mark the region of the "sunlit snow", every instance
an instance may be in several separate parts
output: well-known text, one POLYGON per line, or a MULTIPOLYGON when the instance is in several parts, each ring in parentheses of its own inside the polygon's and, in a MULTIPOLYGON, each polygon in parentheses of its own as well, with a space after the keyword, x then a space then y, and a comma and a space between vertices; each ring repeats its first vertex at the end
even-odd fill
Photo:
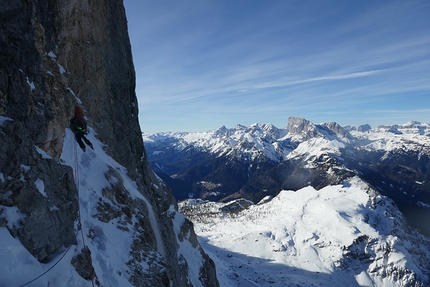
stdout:
MULTIPOLYGON (((79 195, 80 213, 83 231, 85 235, 85 242, 91 251, 91 257, 97 278, 102 286, 120 287, 132 286, 128 280, 128 268, 126 264, 131 258, 130 250, 135 234, 131 231, 116 228, 120 223, 113 221, 105 223, 94 217, 96 213, 99 200, 110 200, 103 196, 102 190, 110 185, 114 179, 105 177, 106 172, 111 168, 115 169, 121 177, 122 182, 132 198, 142 199, 147 205, 153 232, 157 240, 157 250, 161 255, 165 254, 160 232, 155 214, 147 200, 138 190, 135 182, 128 178, 126 169, 115 161, 104 152, 103 145, 96 137, 92 128, 88 138, 94 145, 94 150, 88 148, 84 153, 77 145, 73 133, 67 128, 60 162, 72 167, 77 175, 76 180, 79 187, 79 195)), ((0 228, 0 237, 2 241, 0 245, 0 286, 20 286, 33 280, 48 270, 48 272, 27 286, 38 287, 57 286, 89 287, 92 283, 81 278, 70 263, 72 258, 82 251, 83 245, 82 238, 76 224, 77 245, 72 245, 70 250, 66 251, 67 246, 57 254, 50 257, 48 261, 43 263, 37 261, 22 245, 19 240, 13 237, 5 227, 0 228)), ((199 278, 200 266, 196 260, 202 256, 186 241, 178 242, 180 251, 190 262, 190 279, 196 287, 201 285, 199 278), (198 254, 198 258, 193 257, 198 254)), ((9 227, 18 226, 20 221, 25 215, 20 213, 16 207, 5 207, 3 215, 7 217, 9 227)), ((46 196, 45 185, 41 179, 36 179, 35 184, 39 192, 46 196)), ((174 216, 174 224, 183 223, 184 216, 176 212, 174 216)), ((38 150, 44 158, 48 157, 45 153, 38 150)), ((0 117, 0 124, 7 119, 0 117)), ((177 232, 180 227, 176 227, 177 232)), ((0 180, 4 181, 2 176, 0 180)))
POLYGON ((191 217, 195 223, 195 229, 204 248, 215 261, 221 286, 259 286, 263 287, 308 286, 402 286, 400 282, 395 282, 375 276, 369 270, 387 267, 391 264, 406 267, 415 267, 411 256, 397 237, 390 234, 394 221, 383 214, 387 211, 382 207, 373 205, 382 199, 378 196, 373 198, 367 192, 368 186, 356 177, 342 185, 328 186, 318 191, 310 186, 297 191, 284 191, 267 203, 252 206, 234 215, 220 212, 220 208, 227 204, 190 200, 179 204, 197 207, 191 217), (367 268, 358 262, 353 262, 349 268, 344 268, 344 253, 346 249, 363 236, 374 242, 363 246, 361 251, 368 254, 375 263, 367 268), (384 246, 390 246, 392 253, 384 254, 384 246), (199 210, 206 214, 199 216, 199 210))

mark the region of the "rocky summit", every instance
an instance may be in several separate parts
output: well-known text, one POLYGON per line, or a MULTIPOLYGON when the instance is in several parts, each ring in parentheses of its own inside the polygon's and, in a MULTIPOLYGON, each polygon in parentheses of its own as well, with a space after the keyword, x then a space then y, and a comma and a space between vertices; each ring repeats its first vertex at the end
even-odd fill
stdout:
POLYGON ((0 3, 0 237, 0 263, 0 286, 88 286, 90 280, 98 286, 219 286, 213 262, 199 245, 191 222, 177 212, 177 204, 169 188, 154 175, 147 161, 137 116, 138 110, 135 92, 135 76, 124 8, 121 0, 89 1, 85 0, 67 1, 60 0, 20 1, 5 0, 0 3), (69 126, 76 104, 84 109, 88 128, 88 138, 94 144, 84 152, 77 145, 69 126))

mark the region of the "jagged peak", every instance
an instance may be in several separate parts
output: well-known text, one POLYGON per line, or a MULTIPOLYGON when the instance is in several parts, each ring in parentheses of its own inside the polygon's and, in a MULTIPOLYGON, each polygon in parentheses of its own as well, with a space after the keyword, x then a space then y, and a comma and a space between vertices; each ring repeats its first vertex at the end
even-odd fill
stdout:
POLYGON ((222 135, 227 135, 225 134, 229 133, 229 129, 224 125, 223 126, 219 128, 214 131, 214 134, 224 136, 222 135))
POLYGON ((291 133, 300 133, 304 131, 304 130, 308 130, 310 128, 315 128, 315 125, 309 121, 303 118, 295 117, 289 117, 288 119, 287 130, 291 133))
POLYGON ((341 137, 349 139, 353 139, 353 138, 349 132, 338 124, 339 123, 333 122, 328 122, 330 123, 325 123, 321 125, 325 127, 326 127, 336 135, 341 137))
POLYGON ((242 125, 243 124, 239 124, 235 126, 234 129, 239 130, 247 129, 246 128, 246 126, 242 125))
POLYGON ((259 132, 262 133, 267 133, 275 135, 279 134, 279 129, 272 124, 263 124, 255 123, 251 125, 244 131, 251 133, 259 132))
POLYGON ((381 132, 381 131, 394 134, 396 135, 407 134, 414 135, 412 134, 419 135, 425 135, 429 136, 430 134, 430 125, 426 123, 422 123, 417 121, 410 121, 406 123, 398 125, 399 124, 389 125, 379 125, 377 129, 376 128, 376 132, 381 132))
POLYGON ((290 134, 300 136, 302 140, 308 140, 315 137, 330 137, 328 138, 338 137, 345 138, 349 140, 353 140, 353 138, 349 132, 344 128, 335 122, 331 122, 319 124, 315 124, 306 119, 295 117, 289 117, 288 122, 287 129, 290 134))

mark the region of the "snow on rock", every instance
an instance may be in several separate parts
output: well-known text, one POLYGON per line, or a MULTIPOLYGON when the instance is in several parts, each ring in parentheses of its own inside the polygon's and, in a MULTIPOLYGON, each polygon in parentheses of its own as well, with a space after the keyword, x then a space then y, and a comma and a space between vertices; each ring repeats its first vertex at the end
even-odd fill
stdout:
POLYGON ((1 116, 0 117, 0 126, 2 126, 8 121, 12 121, 12 119, 7 117, 1 116))
POLYGON ((39 148, 40 147, 35 146, 36 149, 39 154, 42 155, 43 160, 44 159, 51 159, 53 158, 46 153, 46 152, 39 148))
MULTIPOLYGON (((153 168, 169 182, 177 199, 182 200, 190 196, 216 200, 226 200, 243 196, 257 202, 264 196, 260 191, 267 191, 271 195, 275 195, 281 188, 294 190, 309 185, 320 188, 328 184, 334 184, 352 174, 359 175, 371 184, 380 187, 380 192, 395 200, 401 211, 405 212, 405 204, 408 200, 413 203, 419 200, 429 205, 428 186, 428 176, 430 152, 430 125, 417 122, 411 122, 401 125, 383 126, 373 129, 369 126, 358 128, 343 128, 335 123, 314 124, 304 119, 291 117, 286 128, 280 130, 272 125, 254 124, 248 127, 240 125, 229 129, 224 126, 216 130, 202 133, 163 133, 143 136, 149 160, 153 168), (198 183, 206 181, 223 186, 214 192, 198 183)), ((413 227, 421 229, 426 234, 430 234, 430 230, 418 223, 420 219, 414 219, 406 214, 413 227)))
POLYGON ((42 181, 39 177, 35 182, 36 187, 42 196, 47 197, 48 197, 45 191, 45 186, 43 180, 42 181))
MULTIPOLYGON (((0 248, 0 286, 20 286, 37 279, 28 286, 89 286, 90 282, 81 277, 78 270, 71 263, 76 262, 77 255, 81 253, 85 243, 91 252, 90 256, 95 275, 95 283, 99 286, 151 286, 150 282, 154 282, 153 286, 161 286, 161 280, 167 286, 173 282, 169 282, 165 260, 176 261, 184 270, 188 270, 188 276, 184 279, 184 286, 216 286, 216 278, 212 278, 212 285, 202 281, 202 269, 207 258, 197 241, 190 233, 194 233, 191 222, 182 215, 176 212, 173 205, 169 211, 172 216, 173 231, 175 231, 179 246, 177 257, 167 253, 177 248, 166 250, 157 217, 150 202, 138 189, 136 183, 127 176, 127 170, 105 153, 103 144, 97 139, 94 130, 87 136, 94 145, 94 150, 88 148, 85 153, 77 146, 73 133, 67 128, 65 135, 63 150, 60 162, 73 168, 79 192, 80 219, 82 231, 78 227, 78 221, 75 227, 76 241, 40 263, 5 227, 0 227, 0 237, 2 241, 0 248)), ((14 206, 3 206, 0 210, 0 226, 17 227, 25 216, 14 206)), ((50 200, 43 180, 39 178, 33 182, 40 194, 50 200)), ((57 205, 49 206, 50 211, 58 210, 57 205)), ((5 181, 2 173, 0 181, 5 181)))
POLYGON ((200 271, 200 267, 203 263, 198 249, 196 249, 197 245, 197 241, 195 242, 190 241, 190 232, 194 232, 191 227, 193 225, 183 215, 175 211, 173 205, 168 212, 173 218, 175 229, 175 233, 179 235, 177 238, 177 242, 179 246, 179 252, 178 256, 185 259, 183 263, 187 262, 189 269, 189 275, 190 281, 195 287, 202 286, 202 283, 198 280, 200 271), (184 231, 184 227, 188 226, 184 231))
POLYGON ((370 129, 365 132, 351 131, 352 135, 361 140, 359 145, 363 148, 371 150, 383 150, 387 152, 402 148, 406 150, 414 150, 421 149, 428 152, 428 146, 430 146, 430 125, 413 121, 412 121, 402 125, 380 126, 375 129, 370 129))
POLYGON ((430 247, 429 240, 409 228, 402 215, 388 198, 378 195, 366 183, 355 177, 339 185, 326 187, 318 191, 310 186, 296 191, 283 191, 271 200, 262 204, 252 205, 238 212, 226 212, 224 207, 233 203, 217 203, 205 201, 190 200, 180 203, 180 211, 185 213, 195 224, 195 229, 204 248, 215 261, 221 286, 356 286, 429 286, 429 271, 430 247))

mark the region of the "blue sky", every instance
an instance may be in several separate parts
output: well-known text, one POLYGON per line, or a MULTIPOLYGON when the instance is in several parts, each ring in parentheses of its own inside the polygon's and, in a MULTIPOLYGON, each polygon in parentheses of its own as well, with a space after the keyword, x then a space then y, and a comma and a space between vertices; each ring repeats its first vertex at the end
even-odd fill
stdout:
POLYGON ((136 75, 136 92, 139 102, 139 119, 143 133, 151 133, 165 131, 203 131, 215 129, 222 126, 233 127, 238 124, 271 123, 278 127, 285 127, 289 116, 303 117, 315 123, 330 122, 356 126, 367 123, 374 127, 383 124, 401 124, 413 120, 430 123, 430 1, 356 1, 200 0, 124 0, 127 15, 136 75))

